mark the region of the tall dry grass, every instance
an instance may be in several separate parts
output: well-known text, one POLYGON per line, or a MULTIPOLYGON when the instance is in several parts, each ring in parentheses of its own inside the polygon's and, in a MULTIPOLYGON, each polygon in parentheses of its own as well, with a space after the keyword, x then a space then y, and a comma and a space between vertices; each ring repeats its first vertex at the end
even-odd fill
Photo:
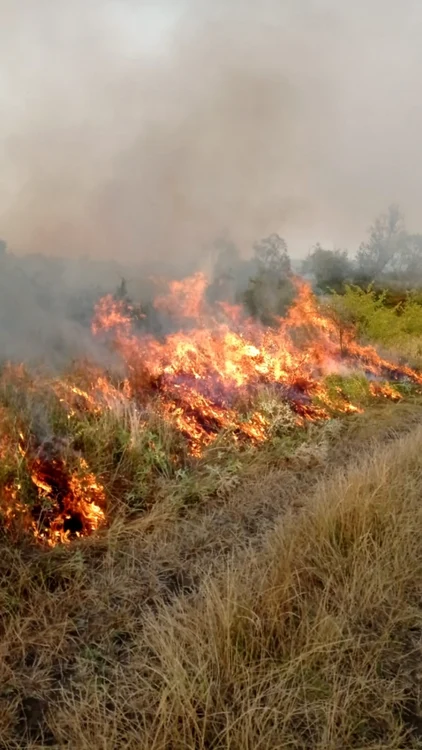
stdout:
MULTIPOLYGON (((422 428, 418 426, 400 437, 401 422, 381 424, 368 416, 344 437, 348 466, 329 472, 300 467, 260 473, 233 494, 221 516, 218 508, 176 520, 169 508, 158 507, 132 526, 117 524, 97 539, 46 552, 1 542, 0 569, 0 748, 138 749, 163 750, 286 748, 337 750, 341 748, 396 749, 422 746, 421 678, 422 674, 422 428), (280 517, 271 516, 264 537, 246 533, 238 518, 266 512, 272 499, 280 517), (366 452, 361 450, 365 433, 369 436, 366 452)), ((407 430, 419 415, 405 407, 401 417, 407 430)))

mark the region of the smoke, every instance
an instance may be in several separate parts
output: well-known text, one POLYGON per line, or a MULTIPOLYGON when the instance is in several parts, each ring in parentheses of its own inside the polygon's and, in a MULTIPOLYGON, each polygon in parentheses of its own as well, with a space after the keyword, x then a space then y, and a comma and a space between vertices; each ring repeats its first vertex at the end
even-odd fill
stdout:
POLYGON ((2 103, 0 173, 0 231, 14 251, 147 262, 184 261, 202 252, 208 241, 227 230, 244 251, 259 237, 276 230, 287 238, 294 252, 304 254, 310 243, 318 239, 344 245, 357 243, 375 214, 393 200, 401 202, 410 226, 417 221, 422 191, 422 152, 419 147, 422 119, 419 80, 422 52, 418 36, 422 8, 416 0, 361 0, 348 4, 327 0, 261 0, 260 4, 237 0, 175 0, 150 3, 98 0, 67 2, 63 0, 0 0, 0 98, 2 103))
POLYGON ((45 356, 53 362, 95 351, 85 326, 95 294, 115 288, 123 274, 145 291, 147 270, 183 273, 203 264, 210 244, 217 236, 231 237, 246 257, 254 240, 276 231, 287 239, 291 255, 304 255, 315 240, 355 248, 373 217, 393 200, 402 204, 410 230, 418 231, 419 207, 422 196, 422 152, 419 146, 422 118, 419 82, 422 54, 418 36, 422 8, 416 0, 360 0, 346 5, 330 0, 261 0, 260 4, 239 0, 89 0, 37 0, 0 0, 0 98, 2 114, 0 125, 0 232, 13 252, 26 258, 2 260, 0 286, 0 358, 33 359, 45 356), (41 253, 49 262, 29 258, 27 253, 41 253), (68 260, 57 266, 57 256, 68 260))

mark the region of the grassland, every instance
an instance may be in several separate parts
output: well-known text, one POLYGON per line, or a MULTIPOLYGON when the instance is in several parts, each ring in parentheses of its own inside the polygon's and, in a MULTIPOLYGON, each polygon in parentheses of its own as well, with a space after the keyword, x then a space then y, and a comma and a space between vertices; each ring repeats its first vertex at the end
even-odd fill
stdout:
MULTIPOLYGON (((92 410, 83 395, 83 367, 80 382, 75 371, 70 382, 81 387, 69 391, 66 382, 34 379, 22 370, 5 370, 0 379, 0 711, 0 748, 7 750, 53 748, 75 750, 263 750, 291 748, 297 750, 401 750, 422 748, 422 395, 404 382, 395 389, 403 397, 395 402, 373 392, 365 376, 332 375, 324 381, 333 406, 330 420, 298 424, 288 406, 264 388, 253 407, 268 420, 268 440, 260 445, 239 444, 229 432, 222 434, 195 458, 170 422, 160 418, 153 402, 141 418, 128 401, 115 399, 105 408, 92 410), (80 454, 104 491, 106 521, 93 535, 51 547, 33 536, 25 515, 8 516, 3 501, 18 496, 32 519, 37 505, 36 486, 31 479, 31 440, 67 471, 78 471, 80 454), (362 413, 342 414, 345 401, 363 409, 362 413)), ((371 294, 350 289, 340 301, 346 321, 352 316, 361 337, 396 351, 398 357, 420 359, 419 313, 412 300, 402 309, 389 310, 371 294)))
MULTIPOLYGON (((0 746, 6 748, 157 749, 172 748, 320 748, 417 748, 422 743, 422 708, 420 704, 422 665, 422 502, 422 401, 412 396, 396 404, 376 402, 362 414, 336 419, 238 456, 220 444, 214 465, 211 454, 193 470, 171 474, 161 464, 153 482, 148 474, 149 502, 141 509, 133 505, 135 496, 123 487, 125 502, 114 504, 110 526, 91 537, 49 549, 22 536, 0 538, 0 746)), ((108 454, 100 440, 109 441, 113 426, 108 422, 98 434, 97 459, 108 454)), ((127 452, 119 456, 126 477, 131 478, 133 456, 127 452)))

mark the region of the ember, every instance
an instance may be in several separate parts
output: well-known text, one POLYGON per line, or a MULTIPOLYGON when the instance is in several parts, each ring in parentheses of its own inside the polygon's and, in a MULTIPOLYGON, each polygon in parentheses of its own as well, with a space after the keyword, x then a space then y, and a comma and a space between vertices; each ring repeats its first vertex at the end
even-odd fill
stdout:
POLYGON ((89 469, 83 458, 74 456, 72 471, 61 454, 63 450, 59 440, 37 446, 20 432, 17 449, 25 464, 26 483, 30 485, 27 490, 31 496, 31 503, 23 504, 20 500, 22 481, 15 480, 5 484, 1 505, 5 507, 5 516, 11 526, 16 521, 37 539, 53 546, 58 542, 64 543, 76 538, 90 534, 105 522, 105 495, 103 489, 89 469))

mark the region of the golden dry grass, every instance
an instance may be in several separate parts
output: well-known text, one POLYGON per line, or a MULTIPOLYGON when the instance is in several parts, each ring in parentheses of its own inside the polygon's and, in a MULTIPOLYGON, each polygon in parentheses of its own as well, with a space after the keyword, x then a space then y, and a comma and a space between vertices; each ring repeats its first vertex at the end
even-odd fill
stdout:
POLYGON ((422 663, 422 409, 415 403, 372 410, 349 422, 345 431, 279 468, 260 462, 226 498, 177 513, 171 502, 157 504, 150 513, 130 524, 117 521, 106 533, 83 542, 47 551, 28 545, 14 546, 4 538, 0 545, 0 748, 32 748, 176 750, 282 748, 333 750, 347 748, 396 749, 422 746, 421 678, 422 663))

